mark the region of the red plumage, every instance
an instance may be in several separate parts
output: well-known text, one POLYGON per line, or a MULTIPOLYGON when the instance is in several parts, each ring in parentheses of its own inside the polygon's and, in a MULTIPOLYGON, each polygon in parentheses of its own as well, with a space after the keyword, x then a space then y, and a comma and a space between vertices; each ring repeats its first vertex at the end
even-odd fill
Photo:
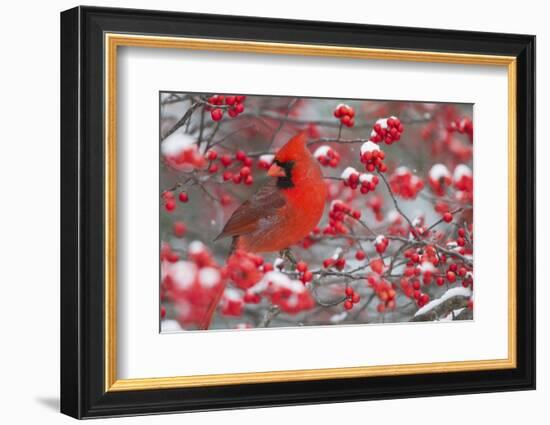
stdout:
POLYGON ((307 137, 305 133, 300 133, 288 141, 277 153, 268 174, 277 178, 265 185, 247 201, 237 208, 228 221, 217 239, 230 236, 235 238, 234 247, 251 252, 270 252, 282 250, 298 242, 309 234, 318 223, 323 213, 327 195, 327 190, 320 167, 307 148, 306 143, 307 137))
MULTIPOLYGON (((322 216, 327 196, 327 191, 320 166, 307 148, 307 136, 305 132, 301 132, 289 140, 277 153, 268 174, 274 179, 258 190, 252 197, 237 208, 227 222, 216 240, 227 237, 233 237, 232 249, 240 249, 256 253, 280 251, 298 242, 307 236, 318 223, 322 216)), ((216 307, 225 289, 221 288, 207 310, 204 321, 200 324, 199 329, 208 329, 216 307)))

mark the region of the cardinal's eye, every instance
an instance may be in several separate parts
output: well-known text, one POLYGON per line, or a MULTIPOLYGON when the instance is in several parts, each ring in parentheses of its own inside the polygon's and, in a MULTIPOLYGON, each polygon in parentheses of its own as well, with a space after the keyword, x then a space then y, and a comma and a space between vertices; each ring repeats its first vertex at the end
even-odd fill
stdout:
POLYGON ((294 184, 292 180, 292 170, 294 166, 294 161, 291 160, 282 162, 283 161, 275 160, 274 163, 280 167, 285 171, 285 176, 282 176, 277 179, 277 187, 285 189, 294 187, 294 184))

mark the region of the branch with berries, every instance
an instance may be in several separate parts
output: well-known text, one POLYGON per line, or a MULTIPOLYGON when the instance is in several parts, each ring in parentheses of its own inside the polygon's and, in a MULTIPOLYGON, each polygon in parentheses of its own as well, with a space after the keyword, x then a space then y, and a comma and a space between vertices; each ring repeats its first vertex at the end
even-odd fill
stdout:
POLYGON ((394 115, 376 116, 367 103, 335 104, 331 117, 326 115, 325 103, 330 101, 282 98, 270 100, 241 95, 189 95, 173 93, 161 98, 161 239, 161 317, 184 329, 267 327, 275 326, 434 320, 458 320, 471 312, 474 274, 473 252, 474 236, 472 221, 473 195, 473 177, 470 166, 473 129, 470 118, 461 115, 461 110, 422 110, 422 104, 406 104, 394 115), (212 242, 221 225, 238 205, 269 180, 265 172, 272 167, 279 141, 297 131, 307 132, 307 146, 323 171, 328 197, 325 215, 317 226, 300 242, 279 253, 258 254, 232 247, 231 243, 212 242))

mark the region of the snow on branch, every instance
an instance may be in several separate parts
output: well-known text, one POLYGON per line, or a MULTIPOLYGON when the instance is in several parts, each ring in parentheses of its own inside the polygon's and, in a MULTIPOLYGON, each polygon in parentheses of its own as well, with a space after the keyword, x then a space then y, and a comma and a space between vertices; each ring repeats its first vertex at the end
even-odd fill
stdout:
POLYGON ((468 307, 468 300, 472 297, 472 292, 470 288, 456 287, 448 290, 439 298, 432 300, 417 311, 411 321, 431 321, 436 320, 447 315, 452 311, 458 309, 468 307))

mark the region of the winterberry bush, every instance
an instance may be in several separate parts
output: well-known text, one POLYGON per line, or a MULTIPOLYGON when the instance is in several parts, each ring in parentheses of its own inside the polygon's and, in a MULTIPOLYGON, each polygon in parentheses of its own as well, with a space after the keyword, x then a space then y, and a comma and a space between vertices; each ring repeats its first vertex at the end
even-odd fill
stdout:
POLYGON ((461 320, 473 318, 473 129, 471 105, 432 103, 274 97, 215 93, 202 94, 162 93, 160 99, 160 274, 161 295, 159 312, 163 330, 236 329, 263 327, 422 321, 461 320), (282 252, 256 253, 231 248, 231 240, 214 241, 233 211, 270 179, 266 174, 278 149, 300 130, 308 133, 308 148, 322 170, 329 195, 323 217, 307 237, 282 252))

